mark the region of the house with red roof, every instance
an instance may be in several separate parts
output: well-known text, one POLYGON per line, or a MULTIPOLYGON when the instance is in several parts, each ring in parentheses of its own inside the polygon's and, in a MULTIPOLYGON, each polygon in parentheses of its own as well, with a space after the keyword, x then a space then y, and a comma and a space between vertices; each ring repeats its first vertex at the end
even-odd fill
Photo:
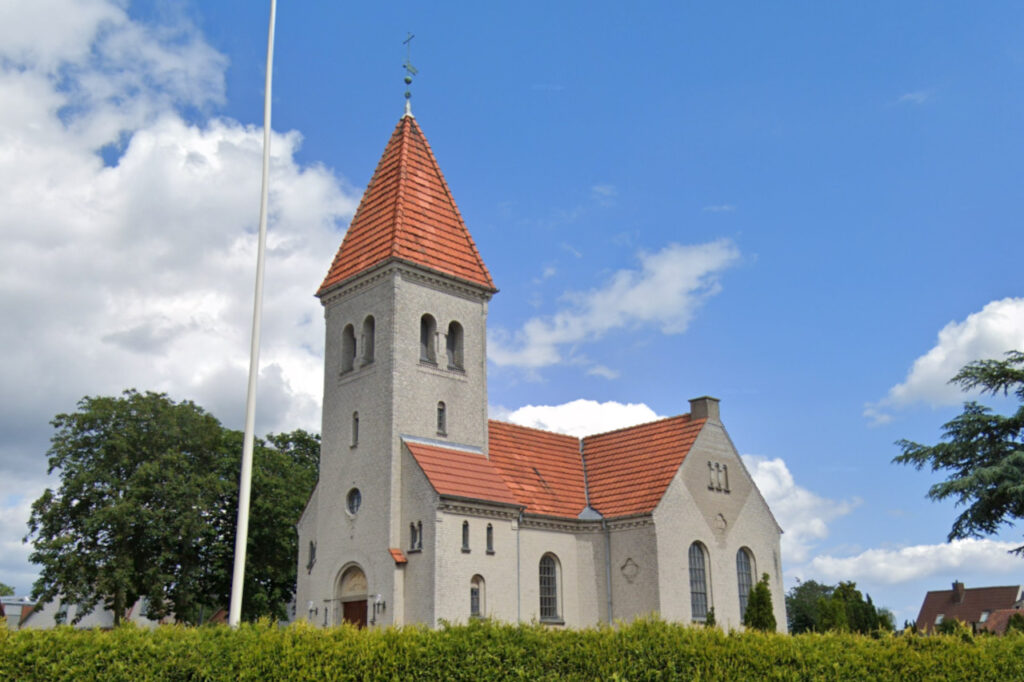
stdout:
POLYGON ((955 581, 950 590, 935 590, 927 592, 918 615, 915 626, 919 632, 931 633, 944 622, 956 620, 966 625, 975 631, 986 631, 998 634, 1005 633, 1010 618, 1013 614, 1023 612, 1019 610, 1024 606, 1024 586, 1018 585, 966 588, 963 582, 955 581))
POLYGON ((324 308, 326 335, 320 479, 298 524, 300 547, 296 616, 326 627, 346 621, 362 626, 463 622, 476 617, 579 627, 655 614, 675 622, 704 622, 712 608, 719 625, 739 628, 751 587, 767 572, 779 629, 786 623, 778 524, 744 466, 720 419, 719 400, 706 396, 690 400, 688 414, 581 438, 488 420, 486 340, 487 307, 497 291, 421 128, 408 109, 393 131, 360 204, 317 294, 324 308))

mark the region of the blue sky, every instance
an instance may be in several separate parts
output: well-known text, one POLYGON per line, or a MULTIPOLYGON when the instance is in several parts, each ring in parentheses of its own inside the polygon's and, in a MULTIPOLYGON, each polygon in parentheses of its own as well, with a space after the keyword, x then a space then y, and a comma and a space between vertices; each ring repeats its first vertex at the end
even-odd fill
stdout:
MULTIPOLYGON (((971 585, 1024 583, 1024 564, 1004 552, 1021 534, 1012 528, 990 541, 944 544, 956 509, 924 499, 933 475, 890 464, 899 437, 934 443, 964 397, 944 382, 965 362, 1024 347, 1024 307, 1018 243, 1024 137, 1024 8, 1019 5, 748 3, 702 7, 681 3, 282 3, 278 9, 274 83, 273 197, 258 431, 318 427, 323 329, 315 292, 402 108, 404 39, 412 31, 413 107, 500 292, 490 304, 489 393, 492 415, 568 430, 601 430, 620 423, 687 411, 687 399, 708 393, 721 399, 724 423, 784 527, 785 579, 852 580, 902 619, 913 619, 925 592, 961 579, 971 585)), ((21 543, 28 505, 45 487, 48 420, 84 395, 111 394, 132 386, 196 400, 234 428, 242 422, 257 209, 267 6, 250 2, 197 3, 42 0, 0 8, 0 229, 5 236, 0 301, 7 323, 0 332, 0 580, 27 592, 34 574, 21 543)))

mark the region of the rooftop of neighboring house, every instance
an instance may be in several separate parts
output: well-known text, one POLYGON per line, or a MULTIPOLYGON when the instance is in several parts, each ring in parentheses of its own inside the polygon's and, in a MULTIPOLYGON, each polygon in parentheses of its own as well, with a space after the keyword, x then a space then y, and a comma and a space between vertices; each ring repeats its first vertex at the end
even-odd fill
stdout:
POLYGON ((929 591, 925 597, 916 622, 917 629, 922 632, 930 632, 943 621, 954 619, 969 625, 983 624, 996 612, 1011 610, 1020 602, 1022 594, 1022 586, 1018 585, 989 587, 966 588, 963 582, 955 581, 949 590, 929 591))

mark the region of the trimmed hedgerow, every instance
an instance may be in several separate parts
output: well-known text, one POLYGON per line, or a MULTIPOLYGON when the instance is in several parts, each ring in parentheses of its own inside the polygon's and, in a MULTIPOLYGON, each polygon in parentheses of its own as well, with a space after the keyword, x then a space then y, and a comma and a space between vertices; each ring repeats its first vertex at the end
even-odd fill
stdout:
POLYGON ((282 629, 266 622, 233 630, 225 627, 188 628, 173 626, 144 630, 129 626, 110 631, 70 629, 9 631, 0 629, 0 678, 23 680, 308 680, 383 679, 408 680, 598 680, 738 679, 791 680, 941 680, 1024 679, 1024 634, 1001 637, 882 635, 875 638, 852 634, 808 634, 796 636, 752 632, 740 633, 670 624, 657 620, 639 620, 628 625, 581 630, 555 630, 536 625, 513 626, 484 621, 434 630, 418 627, 362 631, 347 626, 323 630, 300 624, 282 629))

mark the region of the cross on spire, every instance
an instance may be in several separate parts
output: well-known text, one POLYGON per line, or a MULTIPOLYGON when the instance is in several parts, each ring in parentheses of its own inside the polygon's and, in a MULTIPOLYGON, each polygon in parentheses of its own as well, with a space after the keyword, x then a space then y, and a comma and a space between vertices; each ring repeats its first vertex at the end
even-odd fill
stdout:
POLYGON ((405 107, 405 115, 412 116, 411 109, 411 95, 410 86, 413 80, 413 76, 417 75, 418 71, 411 63, 411 42, 415 36, 410 32, 407 37, 403 42, 407 48, 407 55, 403 65, 406 72, 404 79, 406 86, 406 90, 404 94, 406 100, 405 107))

